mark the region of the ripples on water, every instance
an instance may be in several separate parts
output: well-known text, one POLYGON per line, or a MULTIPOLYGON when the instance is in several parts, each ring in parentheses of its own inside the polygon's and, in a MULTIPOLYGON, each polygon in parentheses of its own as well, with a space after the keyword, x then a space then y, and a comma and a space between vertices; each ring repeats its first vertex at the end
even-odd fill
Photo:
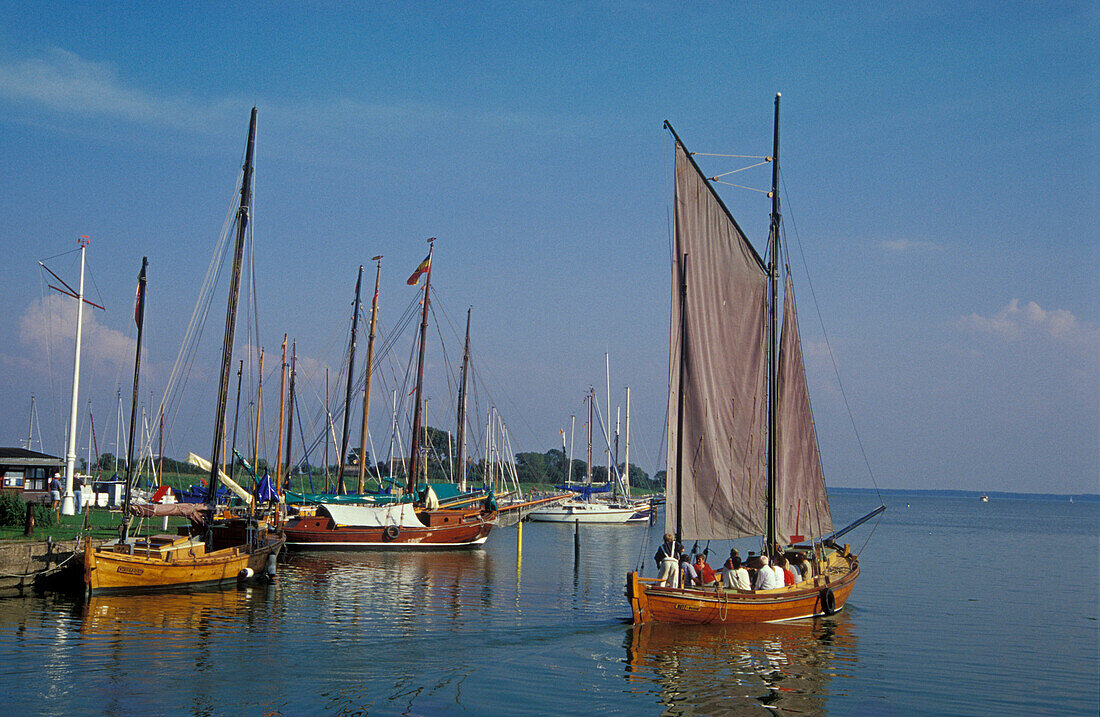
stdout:
MULTIPOLYGON (((579 713, 684 714, 1096 714, 1099 707, 1097 613, 1100 585, 1097 503, 974 500, 915 496, 890 496, 890 508, 867 547, 860 547, 870 530, 854 533, 864 571, 846 610, 833 618, 770 626, 726 627, 631 626, 623 591, 626 572, 643 562, 649 575, 662 526, 581 526, 581 558, 574 560, 572 526, 525 523, 519 559, 516 528, 495 531, 484 550, 447 553, 292 554, 274 586, 151 596, 109 596, 83 602, 55 596, 0 601, 0 676, 7 714, 534 714, 579 713), (1075 570, 1061 571, 1057 589, 1045 587, 1049 558, 1078 547, 1086 558, 1075 570)), ((864 496, 840 493, 833 501, 838 524, 871 508, 864 496)))

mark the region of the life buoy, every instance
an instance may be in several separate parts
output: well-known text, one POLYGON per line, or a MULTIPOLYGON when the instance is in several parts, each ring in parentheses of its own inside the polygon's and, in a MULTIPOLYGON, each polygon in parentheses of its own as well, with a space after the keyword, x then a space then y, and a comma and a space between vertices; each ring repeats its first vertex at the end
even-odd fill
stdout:
POLYGON ((835 612, 835 597, 831 589, 825 588, 820 594, 820 599, 823 611, 826 616, 832 616, 835 612))
POLYGON ((383 534, 384 538, 391 541, 395 539, 399 536, 400 532, 399 528, 395 525, 389 525, 384 528, 383 534))

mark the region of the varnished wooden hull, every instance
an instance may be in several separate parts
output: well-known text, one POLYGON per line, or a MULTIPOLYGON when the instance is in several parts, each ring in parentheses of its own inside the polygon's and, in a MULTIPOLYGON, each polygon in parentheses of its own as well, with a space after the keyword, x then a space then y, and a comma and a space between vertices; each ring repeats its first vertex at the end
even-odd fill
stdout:
POLYGON ((265 569, 269 556, 277 554, 284 544, 281 537, 268 536, 258 547, 249 549, 245 546, 227 548, 195 556, 175 554, 170 556, 136 550, 132 555, 104 547, 94 548, 88 542, 84 556, 84 582, 89 594, 129 591, 151 591, 210 585, 235 581, 243 569, 249 568, 257 575, 265 569))
POLYGON ((391 527, 373 526, 369 527, 338 525, 328 516, 322 515, 291 519, 284 528, 288 548, 303 550, 438 550, 476 548, 486 541, 496 518, 496 513, 456 510, 432 511, 432 525, 416 526, 402 526, 394 533, 391 527), (453 522, 443 523, 441 517, 453 517, 453 522))
POLYGON ((847 562, 847 569, 841 572, 833 571, 805 583, 776 590, 745 593, 713 587, 670 588, 658 586, 654 580, 640 578, 634 571, 627 575, 626 595, 631 605, 633 623, 656 622, 682 624, 734 624, 775 622, 827 615, 843 609, 854 587, 860 569, 854 555, 838 559, 847 562))

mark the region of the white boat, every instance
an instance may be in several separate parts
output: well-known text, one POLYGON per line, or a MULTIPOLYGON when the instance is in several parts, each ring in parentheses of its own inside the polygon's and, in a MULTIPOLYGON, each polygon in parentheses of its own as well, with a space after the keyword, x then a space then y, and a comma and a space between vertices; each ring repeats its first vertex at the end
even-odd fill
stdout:
POLYGON ((632 504, 612 504, 596 501, 569 500, 558 504, 535 510, 528 514, 528 520, 546 522, 622 524, 630 522, 639 522, 648 520, 648 505, 636 506, 632 504))

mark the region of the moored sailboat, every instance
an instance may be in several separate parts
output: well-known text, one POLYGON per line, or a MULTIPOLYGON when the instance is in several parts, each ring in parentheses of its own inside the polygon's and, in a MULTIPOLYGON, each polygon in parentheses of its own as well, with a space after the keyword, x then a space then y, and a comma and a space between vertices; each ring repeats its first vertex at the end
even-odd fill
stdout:
MULTIPOLYGON (((132 459, 127 461, 126 504, 122 539, 95 548, 90 539, 84 544, 84 585, 89 594, 130 590, 159 590, 214 584, 235 580, 243 573, 261 574, 283 546, 283 538, 248 524, 244 542, 215 550, 215 503, 220 477, 220 451, 224 439, 225 413, 242 262, 251 195, 252 167, 257 112, 252 108, 241 188, 241 197, 236 219, 236 240, 227 311, 214 438, 206 505, 134 506, 129 499, 132 486, 132 459), (189 535, 151 535, 133 538, 130 534, 130 512, 145 515, 187 515, 198 528, 189 535)), ((138 327, 134 384, 134 406, 137 398, 142 328, 144 312, 145 263, 143 260, 135 318, 138 327)), ((130 452, 133 446, 133 411, 132 407, 130 452)))
POLYGON ((765 554, 776 558, 791 549, 810 555, 813 575, 790 586, 745 592, 718 584, 681 587, 676 579, 655 580, 628 573, 626 591, 634 622, 707 623, 757 623, 831 614, 843 608, 861 571, 856 555, 836 542, 843 534, 886 508, 881 506, 843 530, 834 532, 807 389, 790 275, 785 282, 782 337, 777 334, 780 221, 778 178, 779 94, 776 98, 768 264, 761 259, 669 123, 665 123, 675 139, 675 282, 671 313, 666 532, 679 540, 725 540, 762 535, 765 554))

